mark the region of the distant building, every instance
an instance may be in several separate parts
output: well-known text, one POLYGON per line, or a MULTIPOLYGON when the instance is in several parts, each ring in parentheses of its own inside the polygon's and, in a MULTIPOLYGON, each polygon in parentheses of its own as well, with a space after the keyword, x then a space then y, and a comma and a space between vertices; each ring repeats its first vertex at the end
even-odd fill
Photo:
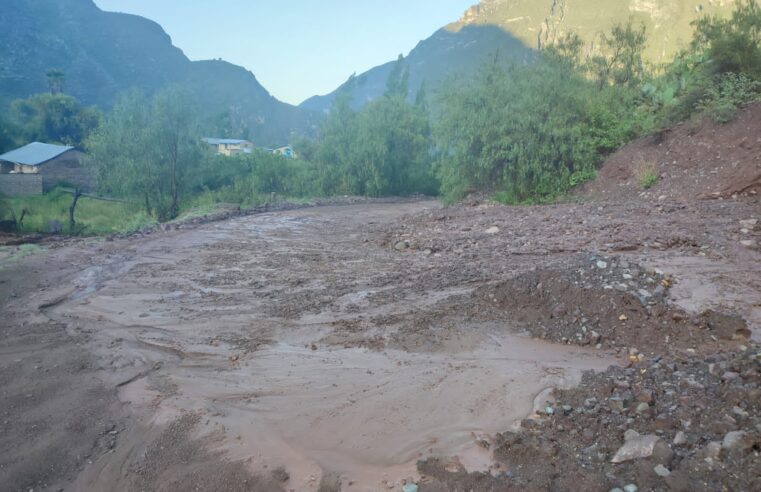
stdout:
POLYGON ((297 157, 291 146, 287 145, 288 146, 284 146, 272 149, 266 149, 273 154, 282 156, 287 158, 294 159, 297 157))
POLYGON ((0 155, 0 192, 10 195, 25 194, 37 194, 48 191, 59 185, 67 185, 89 190, 93 189, 94 181, 92 175, 82 165, 81 161, 84 154, 73 147, 34 142, 25 146, 0 155))
POLYGON ((231 156, 241 154, 249 154, 253 152, 254 146, 252 142, 246 140, 234 139, 208 138, 202 138, 203 142, 213 147, 216 153, 220 155, 231 156))

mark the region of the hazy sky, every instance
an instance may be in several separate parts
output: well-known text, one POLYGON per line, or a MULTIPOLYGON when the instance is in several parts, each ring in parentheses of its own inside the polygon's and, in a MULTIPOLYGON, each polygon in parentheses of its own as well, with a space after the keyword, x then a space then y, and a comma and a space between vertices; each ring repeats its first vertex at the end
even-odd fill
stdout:
POLYGON ((276 97, 296 105, 312 95, 327 93, 335 89, 353 73, 360 73, 382 63, 393 60, 401 53, 407 54, 419 41, 428 37, 439 28, 458 19, 474 0, 180 0, 94 0, 104 10, 126 12, 141 15, 159 23, 188 57, 194 60, 220 58, 251 70, 266 89, 276 97))

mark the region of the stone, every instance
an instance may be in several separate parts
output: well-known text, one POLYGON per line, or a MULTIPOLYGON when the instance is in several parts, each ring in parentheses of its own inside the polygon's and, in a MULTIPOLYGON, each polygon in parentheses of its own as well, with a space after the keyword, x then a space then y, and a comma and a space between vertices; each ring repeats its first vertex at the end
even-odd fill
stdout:
POLYGON ((671 471, 669 469, 662 465, 656 465, 658 466, 654 467, 654 471, 658 476, 663 478, 667 477, 671 475, 671 471))
POLYGON ((419 488, 418 485, 414 484, 407 484, 403 486, 402 491, 405 492, 418 492, 419 488))
POLYGON ((629 429, 624 434, 624 439, 625 441, 629 441, 635 438, 641 437, 640 436, 640 434, 636 431, 629 429))
POLYGON ((486 234, 495 235, 493 234, 498 234, 500 231, 501 230, 497 227, 495 226, 485 230, 486 234))
POLYGON ((743 451, 751 447, 751 445, 746 438, 747 434, 745 431, 734 431, 727 433, 723 440, 722 444, 722 448, 731 451, 743 451))
POLYGON ((744 318, 736 315, 730 315, 713 311, 708 311, 703 315, 708 328, 719 338, 723 340, 737 340, 748 339, 751 337, 751 333, 744 318))
POLYGON ((638 492, 638 487, 634 484, 629 484, 624 487, 624 492, 638 492))
POLYGON ((403 251, 409 248, 409 243, 406 241, 399 241, 394 245, 394 249, 398 251, 403 251))
POLYGON ((596 264, 599 269, 607 269, 608 267, 608 263, 604 261, 600 260, 596 262, 596 264))
POLYGON ((732 381, 739 378, 740 374, 736 372, 730 371, 726 371, 722 376, 722 380, 727 381, 732 381))
POLYGON ((686 435, 683 431, 679 431, 675 436, 673 442, 674 445, 679 446, 683 445, 687 443, 687 439, 686 435))
POLYGON ((634 437, 626 441, 622 447, 618 450, 610 462, 616 464, 633 460, 651 457, 655 451, 656 446, 661 440, 658 436, 650 434, 651 435, 640 436, 634 437))
POLYGON ((739 243, 744 247, 750 249, 755 249, 758 243, 754 240, 743 240, 739 243))
POLYGON ((640 414, 648 410, 649 410, 650 406, 648 403, 643 402, 639 404, 636 409, 636 413, 640 414))

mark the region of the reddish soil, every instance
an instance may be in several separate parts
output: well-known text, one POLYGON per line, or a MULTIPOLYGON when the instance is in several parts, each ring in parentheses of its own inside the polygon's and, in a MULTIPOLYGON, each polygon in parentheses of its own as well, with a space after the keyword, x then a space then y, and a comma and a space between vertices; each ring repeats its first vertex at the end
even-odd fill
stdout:
POLYGON ((599 179, 587 186, 584 192, 599 199, 620 199, 626 197, 660 198, 683 201, 704 198, 730 197, 736 194, 761 193, 761 103, 755 103, 739 113, 738 118, 727 124, 716 123, 709 120, 698 120, 684 123, 654 136, 641 139, 627 145, 609 158, 599 173, 599 179), (658 183, 648 190, 643 190, 640 184, 641 175, 649 170, 654 171, 659 177, 658 183))

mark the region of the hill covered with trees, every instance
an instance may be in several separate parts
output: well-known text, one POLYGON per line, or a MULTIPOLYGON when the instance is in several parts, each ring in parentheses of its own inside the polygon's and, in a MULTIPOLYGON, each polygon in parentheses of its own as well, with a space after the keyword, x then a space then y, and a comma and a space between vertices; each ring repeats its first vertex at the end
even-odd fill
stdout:
POLYGON ((243 68, 221 61, 191 62, 180 49, 172 45, 171 39, 157 23, 138 16, 101 11, 91 0, 6 0, 0 15, 0 106, 5 107, 12 101, 47 91, 64 92, 77 98, 81 103, 107 109, 113 105, 118 94, 134 88, 150 95, 169 85, 181 86, 196 95, 204 116, 227 126, 234 137, 249 138, 262 145, 275 145, 287 142, 292 132, 310 133, 315 117, 309 112, 278 101, 261 86, 254 75, 243 68))

